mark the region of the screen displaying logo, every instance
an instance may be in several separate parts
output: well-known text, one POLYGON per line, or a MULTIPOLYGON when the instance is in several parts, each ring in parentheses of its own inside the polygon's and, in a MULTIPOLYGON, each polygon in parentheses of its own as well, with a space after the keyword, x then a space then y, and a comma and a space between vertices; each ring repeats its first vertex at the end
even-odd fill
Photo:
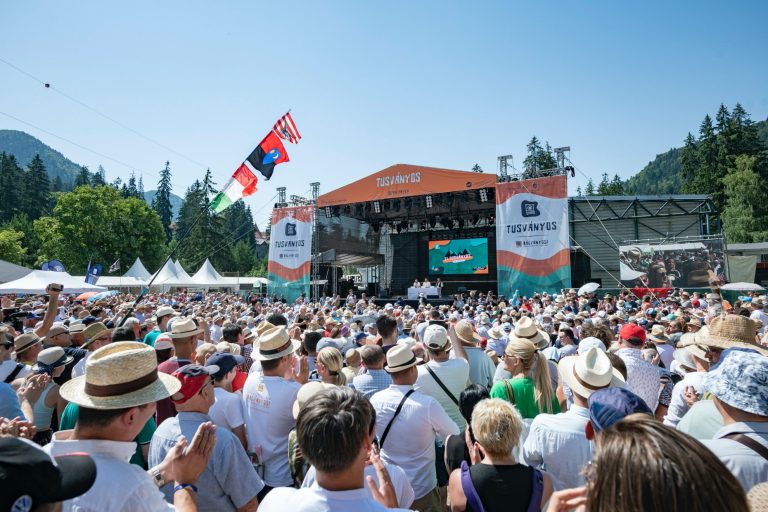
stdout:
POLYGON ((295 223, 286 223, 285 226, 285 236, 296 236, 297 234, 297 224, 295 223))
POLYGON ((538 201, 529 201, 523 200, 521 203, 522 217, 536 217, 540 215, 540 212, 538 208, 538 201))

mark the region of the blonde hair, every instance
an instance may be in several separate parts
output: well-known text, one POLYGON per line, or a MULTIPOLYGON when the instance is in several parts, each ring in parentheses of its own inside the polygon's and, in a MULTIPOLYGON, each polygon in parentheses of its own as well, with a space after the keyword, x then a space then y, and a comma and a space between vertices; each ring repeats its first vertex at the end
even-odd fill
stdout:
POLYGON ((505 350, 505 353, 514 357, 518 357, 522 360, 523 366, 523 372, 530 377, 534 385, 534 398, 540 412, 553 413, 553 408, 552 403, 555 395, 551 382, 549 374, 549 369, 546 357, 538 350, 534 344, 527 340, 518 338, 511 336, 505 350))
POLYGON ((336 385, 341 386, 346 385, 346 377, 341 370, 343 366, 343 358, 341 352, 334 347, 326 347, 317 352, 317 361, 327 368, 329 372, 334 378, 336 385))
POLYGON ((508 456, 512 454, 512 450, 519 442, 522 430, 523 420, 518 410, 507 401, 496 398, 487 398, 477 403, 472 412, 471 419, 471 426, 474 436, 485 452, 493 456, 508 456))

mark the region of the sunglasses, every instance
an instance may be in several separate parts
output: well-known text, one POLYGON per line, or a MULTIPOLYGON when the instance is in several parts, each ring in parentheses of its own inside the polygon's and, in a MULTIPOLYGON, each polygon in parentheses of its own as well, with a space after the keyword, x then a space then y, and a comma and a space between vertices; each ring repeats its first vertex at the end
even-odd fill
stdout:
POLYGON ((9 349, 13 347, 13 343, 11 342, 6 342, 8 341, 4 342, 3 343, 3 347, 7 349, 9 349))

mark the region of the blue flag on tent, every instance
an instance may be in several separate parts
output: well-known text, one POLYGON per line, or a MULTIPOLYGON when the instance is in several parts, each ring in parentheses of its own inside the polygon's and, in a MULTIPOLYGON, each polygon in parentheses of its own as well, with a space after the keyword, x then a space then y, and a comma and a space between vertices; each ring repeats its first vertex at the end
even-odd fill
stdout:
POLYGON ((95 285, 98 279, 102 274, 103 268, 101 264, 89 265, 86 275, 85 280, 86 283, 95 285))
POLYGON ((58 260, 51 260, 42 264, 41 270, 48 271, 62 272, 66 272, 65 266, 58 260))

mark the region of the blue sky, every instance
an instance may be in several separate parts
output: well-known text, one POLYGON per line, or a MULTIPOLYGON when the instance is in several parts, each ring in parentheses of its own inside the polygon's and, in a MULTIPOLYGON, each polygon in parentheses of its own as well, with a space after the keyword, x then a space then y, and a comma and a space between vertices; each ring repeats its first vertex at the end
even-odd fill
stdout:
MULTIPOLYGON (((65 2, 5 2, 0 9, 4 22, 0 37, 0 57, 185 157, 143 139, 0 63, 0 110, 128 165, 121 165, 1 115, 0 128, 23 129, 93 170, 102 163, 110 179, 136 171, 150 190, 166 159, 172 162, 174 192, 179 195, 210 166, 220 186, 289 107, 304 138, 298 146, 288 145, 291 162, 278 166, 271 182, 262 182, 256 195, 248 199, 260 222, 267 218, 276 186, 287 186, 289 194, 306 195, 311 181, 320 181, 324 193, 397 162, 467 170, 476 162, 493 173, 498 155, 513 154, 520 169, 526 144, 533 134, 555 146, 570 145, 572 162, 586 175, 598 179, 602 172, 629 177, 660 153, 676 145, 721 103, 741 102, 755 121, 768 117, 768 40, 765 36, 767 2, 590 2, 586 1, 496 2, 423 1, 275 2, 65 2)), ((569 190, 587 181, 578 173, 569 190)))

